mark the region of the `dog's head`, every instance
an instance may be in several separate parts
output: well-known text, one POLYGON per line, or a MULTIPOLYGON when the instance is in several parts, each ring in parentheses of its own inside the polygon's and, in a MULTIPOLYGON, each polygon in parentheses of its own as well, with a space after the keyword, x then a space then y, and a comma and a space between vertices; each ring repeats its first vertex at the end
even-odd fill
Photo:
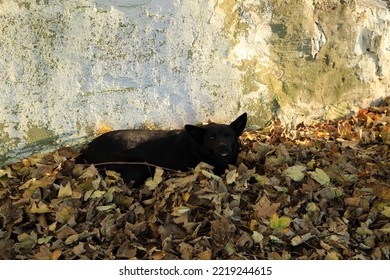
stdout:
POLYGON ((228 125, 220 124, 210 124, 203 126, 186 125, 185 129, 191 138, 195 140, 199 145, 202 154, 207 154, 211 158, 216 160, 226 158, 229 163, 234 163, 236 157, 238 152, 238 138, 242 133, 246 125, 247 119, 247 114, 245 113, 228 125))

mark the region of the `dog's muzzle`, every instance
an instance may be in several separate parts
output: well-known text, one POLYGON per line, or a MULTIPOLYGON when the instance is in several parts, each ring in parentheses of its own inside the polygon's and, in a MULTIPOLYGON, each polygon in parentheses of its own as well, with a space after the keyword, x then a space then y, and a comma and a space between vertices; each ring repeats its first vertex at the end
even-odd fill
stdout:
POLYGON ((223 157, 225 157, 229 155, 229 148, 227 144, 225 143, 220 143, 218 147, 218 154, 223 157))

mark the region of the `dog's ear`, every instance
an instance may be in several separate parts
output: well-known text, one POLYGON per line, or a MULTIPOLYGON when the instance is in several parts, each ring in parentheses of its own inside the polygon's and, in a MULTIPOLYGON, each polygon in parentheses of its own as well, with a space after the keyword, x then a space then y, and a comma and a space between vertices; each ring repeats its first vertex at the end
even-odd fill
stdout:
POLYGON ((204 139, 205 131, 206 130, 201 127, 196 126, 187 124, 186 126, 185 124, 185 129, 189 136, 194 139, 194 140, 200 144, 202 144, 204 139))
POLYGON ((247 121, 247 113, 244 113, 240 116, 230 124, 230 126, 235 132, 237 136, 240 136, 245 128, 247 121))

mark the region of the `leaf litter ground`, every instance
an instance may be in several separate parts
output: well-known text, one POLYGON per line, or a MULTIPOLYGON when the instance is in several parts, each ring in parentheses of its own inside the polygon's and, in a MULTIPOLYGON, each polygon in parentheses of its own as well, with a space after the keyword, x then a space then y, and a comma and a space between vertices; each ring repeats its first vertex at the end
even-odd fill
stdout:
POLYGON ((78 152, 67 146, 48 154, 36 155, 0 169, 0 259, 390 259, 390 98, 386 98, 380 106, 360 110, 356 115, 309 125, 300 124, 292 129, 283 125, 277 120, 265 129, 245 132, 241 138, 242 148, 237 166, 233 166, 221 177, 215 176, 210 166, 203 163, 188 173, 176 173, 157 169, 155 175, 139 189, 128 188, 116 172, 107 171, 105 176, 100 175, 94 166, 76 165, 73 161, 78 152))

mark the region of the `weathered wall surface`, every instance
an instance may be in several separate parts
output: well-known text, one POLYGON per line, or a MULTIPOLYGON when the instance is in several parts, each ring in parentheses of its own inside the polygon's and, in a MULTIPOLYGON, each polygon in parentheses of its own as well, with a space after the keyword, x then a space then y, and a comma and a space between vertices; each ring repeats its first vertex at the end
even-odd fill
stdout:
POLYGON ((0 0, 0 166, 32 153, 78 141, 105 123, 115 129, 145 126, 171 128, 207 120, 228 122, 245 110, 251 115, 250 122, 262 126, 277 115, 286 122, 307 120, 320 117, 336 117, 378 98, 388 95, 390 74, 390 13, 384 1, 376 0, 337 1, 329 0, 259 1, 249 0, 0 0))

